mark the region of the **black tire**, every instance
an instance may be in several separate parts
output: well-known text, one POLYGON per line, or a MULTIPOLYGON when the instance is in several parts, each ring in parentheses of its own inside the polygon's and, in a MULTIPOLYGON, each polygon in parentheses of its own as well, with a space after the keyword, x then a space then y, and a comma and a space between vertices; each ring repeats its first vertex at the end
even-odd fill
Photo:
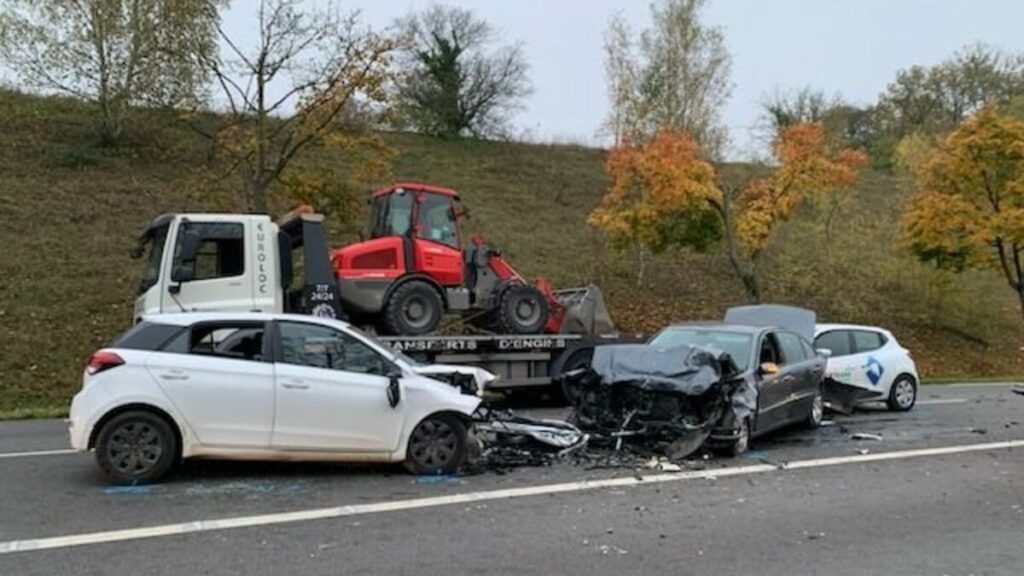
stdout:
POLYGON ((450 474, 456 472, 466 459, 467 431, 465 425, 457 417, 447 414, 438 414, 427 417, 416 426, 409 438, 406 459, 404 465, 409 472, 419 475, 431 475, 450 474))
POLYGON ((417 280, 413 280, 401 285, 392 292, 385 306, 384 327, 390 334, 416 336, 430 333, 435 330, 443 317, 444 305, 440 295, 435 289, 425 282, 417 280))
POLYGON ((905 412, 911 410, 916 403, 918 389, 918 385, 913 377, 904 374, 897 377, 890 388, 889 395, 886 402, 889 410, 892 411, 905 412))
POLYGON ((97 462, 112 483, 120 485, 150 484, 160 481, 177 463, 179 456, 178 439, 170 424, 161 416, 149 411, 140 410, 125 412, 114 417, 105 423, 98 434, 95 447, 97 462))
MULTIPOLYGON (((587 366, 591 363, 593 356, 593 348, 582 348, 573 352, 564 363, 560 369, 561 374, 587 366)), ((570 406, 575 406, 577 400, 579 395, 579 390, 572 386, 562 378, 560 388, 564 401, 570 406)))
POLYGON ((731 457, 736 457, 746 453, 749 449, 751 438, 750 419, 746 418, 738 429, 739 436, 724 445, 720 451, 724 454, 731 457))
POLYGON ((803 423, 805 428, 812 429, 816 429, 820 427, 824 414, 824 403, 822 390, 819 388, 814 398, 810 409, 803 423))
POLYGON ((500 332, 510 334, 541 334, 548 320, 548 307, 546 297, 534 286, 519 284, 514 284, 506 288, 501 295, 499 302, 496 316, 497 326, 500 332))

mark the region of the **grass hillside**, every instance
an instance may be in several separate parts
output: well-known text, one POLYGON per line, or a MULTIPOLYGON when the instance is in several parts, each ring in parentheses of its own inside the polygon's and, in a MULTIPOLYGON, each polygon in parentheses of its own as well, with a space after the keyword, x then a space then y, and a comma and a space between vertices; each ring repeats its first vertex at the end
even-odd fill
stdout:
MULTIPOLYGON (((82 364, 89 353, 129 324, 139 264, 127 256, 136 235, 152 217, 162 212, 230 208, 237 179, 227 176, 202 140, 161 113, 138 111, 122 148, 96 148, 87 106, 71 100, 0 92, 0 413, 64 407, 79 385, 82 364)), ((584 220, 604 190, 603 151, 574 146, 553 146, 481 141, 445 142, 406 133, 386 137, 395 151, 393 178, 434 182, 459 189, 472 213, 468 231, 485 233, 526 276, 546 275, 560 287, 595 282, 605 290, 614 319, 622 329, 651 330, 676 319, 719 318, 727 307, 744 302, 744 296, 719 248, 706 254, 668 253, 650 259, 644 284, 636 286, 635 255, 612 253, 584 220)), ((926 377, 1024 375, 1024 330, 1010 290, 994 275, 975 273, 953 276, 917 263, 895 250, 899 209, 910 191, 894 176, 869 172, 836 212, 827 230, 821 210, 809 207, 783 228, 768 251, 764 268, 766 300, 812 307, 822 320, 876 323, 890 327, 912 351, 926 377)), ((334 224, 331 231, 338 245, 354 237, 356 227, 334 224)), ((324 152, 315 151, 305 162, 338 162, 324 152)), ((729 177, 741 177, 747 167, 727 166, 729 177)))

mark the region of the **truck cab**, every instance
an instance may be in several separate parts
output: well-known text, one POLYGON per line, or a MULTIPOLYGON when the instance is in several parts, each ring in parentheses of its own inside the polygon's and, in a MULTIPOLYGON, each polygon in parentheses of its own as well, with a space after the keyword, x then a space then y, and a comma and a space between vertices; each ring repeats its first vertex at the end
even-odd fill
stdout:
POLYGON ((267 215, 241 214, 164 214, 154 219, 140 234, 132 256, 143 260, 143 271, 137 292, 133 317, 137 323, 143 315, 168 312, 219 311, 292 312, 334 317, 341 315, 336 284, 328 257, 321 216, 307 211, 296 211, 275 224, 267 215))

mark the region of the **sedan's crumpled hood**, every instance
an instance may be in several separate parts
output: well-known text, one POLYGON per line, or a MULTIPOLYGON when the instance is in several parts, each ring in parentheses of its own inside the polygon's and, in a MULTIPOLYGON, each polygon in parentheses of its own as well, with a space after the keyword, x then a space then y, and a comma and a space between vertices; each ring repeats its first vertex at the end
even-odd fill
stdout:
POLYGON ((597 438, 614 439, 616 451, 623 441, 645 444, 648 450, 662 445, 671 458, 684 458, 702 445, 714 429, 728 417, 732 421, 745 419, 757 402, 757 392, 750 379, 739 373, 734 363, 727 354, 689 346, 666 348, 641 344, 596 346, 592 366, 566 373, 562 378, 568 395, 572 399, 579 428, 597 438))

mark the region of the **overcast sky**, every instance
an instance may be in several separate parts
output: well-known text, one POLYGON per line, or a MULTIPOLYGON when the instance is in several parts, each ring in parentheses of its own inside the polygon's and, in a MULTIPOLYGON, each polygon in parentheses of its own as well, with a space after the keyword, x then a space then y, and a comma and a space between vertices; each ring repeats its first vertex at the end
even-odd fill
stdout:
MULTIPOLYGON (((722 27, 733 61, 732 80, 735 90, 723 113, 733 141, 732 157, 747 156, 757 148, 749 132, 759 116, 758 102, 776 90, 788 91, 809 85, 858 103, 871 103, 899 69, 915 64, 935 64, 963 45, 981 41, 1008 51, 1024 52, 1024 1, 1006 0, 711 0, 705 16, 706 22, 722 27)), ((600 143, 597 132, 607 108, 602 57, 602 37, 608 21, 619 10, 635 28, 645 26, 650 19, 647 1, 577 0, 447 0, 447 4, 467 7, 502 31, 505 40, 523 40, 535 91, 516 120, 517 126, 536 140, 600 143)), ((386 27, 398 16, 434 4, 428 0, 344 0, 341 5, 361 10, 368 25, 386 27)), ((225 22, 234 37, 254 34, 253 19, 255 0, 235 0, 225 22)))

